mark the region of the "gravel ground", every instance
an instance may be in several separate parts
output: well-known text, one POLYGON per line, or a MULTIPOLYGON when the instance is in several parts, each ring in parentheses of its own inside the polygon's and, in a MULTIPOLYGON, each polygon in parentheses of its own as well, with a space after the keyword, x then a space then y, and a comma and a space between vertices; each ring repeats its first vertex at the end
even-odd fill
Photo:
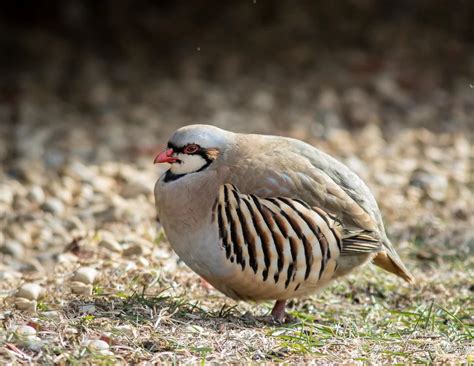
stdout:
POLYGON ((474 46, 432 29, 375 25, 368 48, 292 42, 283 36, 289 25, 266 29, 282 35, 280 48, 271 43, 255 50, 267 38, 263 30, 233 46, 210 31, 191 38, 162 62, 145 40, 132 37, 134 51, 121 61, 101 54, 93 43, 79 43, 79 53, 71 41, 46 28, 17 33, 15 50, 31 57, 28 62, 6 63, 11 71, 2 78, 0 100, 0 362, 32 363, 177 361, 182 362, 302 361, 316 358, 322 362, 450 362, 473 362, 474 220, 474 46), (300 138, 339 158, 363 177, 378 199, 390 236, 418 282, 410 288, 375 268, 366 268, 309 299, 296 300, 291 307, 299 323, 278 328, 261 322, 257 316, 268 314, 271 304, 238 304, 223 297, 187 269, 171 250, 156 218, 152 188, 160 173, 151 161, 174 128, 191 123, 207 123, 236 131, 278 134, 300 138), (417 29, 417 39, 409 38, 412 30, 417 29))

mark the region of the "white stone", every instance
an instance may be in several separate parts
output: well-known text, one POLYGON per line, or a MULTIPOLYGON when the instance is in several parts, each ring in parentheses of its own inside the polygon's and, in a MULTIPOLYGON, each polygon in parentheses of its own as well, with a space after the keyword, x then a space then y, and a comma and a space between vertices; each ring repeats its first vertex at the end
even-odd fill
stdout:
POLYGON ((61 316, 59 311, 45 311, 41 313, 42 316, 48 318, 48 319, 59 320, 61 316))
POLYGON ((84 344, 90 351, 99 353, 104 354, 110 354, 109 348, 109 344, 101 339, 96 339, 98 340, 89 340, 85 342, 84 343, 84 344))
POLYGON ((85 284, 82 282, 73 281, 69 284, 73 293, 80 295, 83 295, 88 296, 92 295, 93 287, 91 284, 85 284))
POLYGON ((28 194, 27 198, 32 202, 38 204, 43 204, 45 200, 45 194, 43 190, 40 186, 36 185, 34 187, 33 185, 28 193, 28 194))
POLYGON ((69 168, 73 174, 85 182, 93 182, 97 174, 91 169, 78 161, 75 161, 70 164, 69 168))
POLYGON ((10 255, 15 258, 22 258, 24 254, 24 250, 23 245, 19 242, 15 240, 7 240, 0 248, 0 252, 10 255))
POLYGON ((60 200, 56 198, 48 198, 50 199, 46 200, 42 206, 43 210, 44 210, 51 213, 56 215, 60 215, 64 212, 65 208, 64 205, 61 200, 60 200))
POLYGON ((121 267, 124 273, 137 269, 137 266, 135 262, 131 261, 128 261, 123 265, 121 267))
POLYGON ((122 246, 116 241, 112 239, 108 238, 104 238, 98 245, 112 252, 121 253, 123 250, 122 246))
POLYGON ((9 206, 13 203, 14 197, 13 191, 12 190, 9 186, 5 185, 1 185, 3 186, 0 186, 0 202, 4 203, 9 206))
POLYGON ((84 184, 81 189, 80 194, 82 198, 86 201, 91 201, 95 198, 94 194, 95 195, 93 186, 89 184, 84 184))
POLYGON ((85 305, 79 306, 79 311, 82 313, 92 314, 96 312, 97 309, 96 309, 95 305, 91 304, 87 304, 85 305))
POLYGON ((81 282, 85 284, 93 284, 97 276, 98 272, 94 268, 90 267, 82 267, 78 269, 77 269, 73 277, 73 281, 81 282))
POLYGON ((160 266, 160 270, 164 272, 171 273, 175 273, 177 269, 177 261, 173 259, 171 259, 164 261, 164 263, 160 266))
POLYGON ((33 283, 26 283, 21 286, 15 296, 18 297, 24 298, 30 300, 35 300, 37 299, 43 294, 44 290, 40 285, 33 283))
POLYGON ((65 328, 64 329, 64 334, 78 334, 79 332, 76 328, 72 327, 67 327, 65 328))
POLYGON ((0 280, 5 282, 19 280, 22 276, 23 275, 19 272, 14 270, 12 270, 7 267, 8 270, 0 270, 0 280))
POLYGON ((137 259, 137 263, 139 263, 142 267, 147 268, 151 265, 150 264, 148 260, 144 257, 140 257, 137 259))
POLYGON ((26 337, 35 336, 36 334, 36 330, 32 327, 28 325, 20 325, 14 329, 14 332, 18 335, 22 337, 26 337))
POLYGON ((41 349, 44 343, 40 338, 36 336, 31 336, 33 337, 29 337, 23 342, 25 346, 31 350, 36 351, 37 351, 41 349))

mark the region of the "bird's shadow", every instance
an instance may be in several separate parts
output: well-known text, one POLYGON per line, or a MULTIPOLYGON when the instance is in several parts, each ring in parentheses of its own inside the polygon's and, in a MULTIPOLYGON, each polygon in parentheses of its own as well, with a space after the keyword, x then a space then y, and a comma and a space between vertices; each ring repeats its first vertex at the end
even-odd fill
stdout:
MULTIPOLYGON (((192 325, 197 325, 220 332, 223 327, 228 328, 261 329, 265 328, 292 327, 299 325, 319 324, 319 326, 330 326, 331 321, 326 321, 313 314, 297 311, 295 316, 290 315, 284 323, 277 322, 269 315, 255 315, 249 312, 241 313, 236 305, 230 306, 226 304, 211 309, 200 305, 199 300, 192 302, 182 297, 177 297, 147 294, 143 293, 119 296, 112 294, 103 294, 92 297, 74 298, 64 304, 62 310, 67 318, 80 320, 92 314, 95 318, 107 318, 126 323, 130 322, 136 324, 147 324, 160 322, 165 323, 173 323, 192 325)), ((393 307, 398 308, 397 303, 406 301, 404 294, 399 294, 392 299, 393 307)))
MULTIPOLYGON (((68 318, 80 320, 92 315, 96 318, 108 318, 126 323, 131 321, 135 324, 149 324, 158 322, 172 322, 184 324, 192 324, 218 331, 224 326, 228 327, 256 329, 280 326, 284 324, 276 322, 269 316, 260 316, 249 313, 239 313, 236 309, 237 305, 233 306, 224 305, 216 310, 203 309, 198 302, 194 303, 185 302, 181 299, 164 296, 147 296, 136 294, 125 297, 98 296, 90 298, 74 298, 63 306, 62 310, 68 318)), ((298 319, 293 319, 285 324, 297 323, 298 319)))

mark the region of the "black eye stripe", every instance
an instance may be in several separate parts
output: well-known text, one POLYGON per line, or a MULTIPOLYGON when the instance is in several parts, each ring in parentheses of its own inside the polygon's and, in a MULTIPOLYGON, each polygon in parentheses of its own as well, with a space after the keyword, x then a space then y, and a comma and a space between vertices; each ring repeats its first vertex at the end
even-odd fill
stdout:
POLYGON ((173 149, 174 152, 179 152, 180 148, 177 147, 177 146, 170 142, 168 142, 167 147, 169 149, 173 149))
MULTIPOLYGON (((205 159, 208 164, 212 163, 215 159, 215 157, 209 155, 209 152, 207 148, 202 148, 199 144, 192 142, 180 147, 171 142, 168 142, 167 147, 174 150, 172 151, 176 154, 194 155, 198 155, 205 159), (191 153, 185 153, 184 150, 188 145, 195 145, 197 146, 197 150, 191 153)), ((207 164, 206 167, 208 166, 207 164)))
POLYGON ((189 143, 183 146, 179 147, 176 145, 168 141, 167 148, 173 149, 173 152, 177 154, 189 154, 189 155, 193 154, 197 154, 202 155, 206 153, 206 149, 202 148, 199 144, 193 143, 189 143), (186 153, 184 152, 186 148, 187 147, 191 145, 196 145, 197 149, 191 153, 186 153))

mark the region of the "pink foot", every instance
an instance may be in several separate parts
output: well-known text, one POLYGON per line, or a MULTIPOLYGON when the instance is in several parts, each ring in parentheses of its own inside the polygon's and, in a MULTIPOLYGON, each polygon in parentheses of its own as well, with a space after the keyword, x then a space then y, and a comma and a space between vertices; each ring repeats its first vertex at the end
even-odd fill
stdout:
POLYGON ((274 320, 279 323, 283 323, 288 316, 287 315, 285 310, 286 300, 277 300, 272 310, 272 314, 273 320, 274 320))

